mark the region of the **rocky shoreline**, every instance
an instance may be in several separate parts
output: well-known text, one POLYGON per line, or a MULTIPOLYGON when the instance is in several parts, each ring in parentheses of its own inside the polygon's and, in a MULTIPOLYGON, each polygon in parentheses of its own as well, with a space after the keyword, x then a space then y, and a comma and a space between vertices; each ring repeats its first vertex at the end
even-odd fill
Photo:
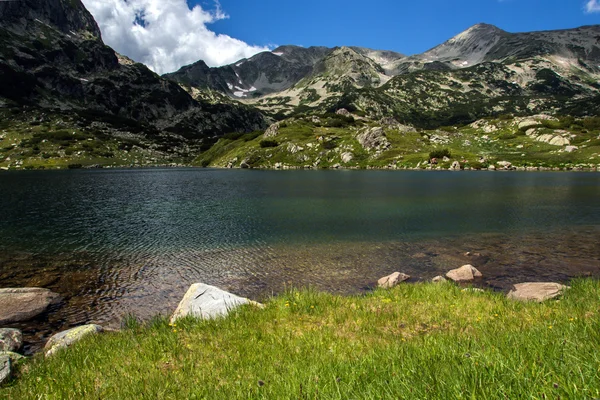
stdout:
MULTIPOLYGON (((190 286, 171 317, 171 324, 175 324, 178 319, 191 316, 202 319, 209 319, 225 316, 233 309, 242 305, 248 305, 263 309, 262 304, 203 283, 196 283, 190 286)), ((43 288, 8 288, 0 290, 0 325, 4 326, 12 323, 26 321, 44 313, 48 307, 60 300, 60 295, 43 288)), ((22 361, 25 357, 18 353, 23 345, 23 334, 18 328, 0 328, 0 385, 12 377, 13 365, 22 361)), ((507 298, 516 301, 532 301, 541 302, 559 297, 569 287, 556 282, 526 282, 513 285, 512 289, 506 294, 507 298)), ((113 330, 96 324, 86 324, 56 333, 46 343, 43 350, 45 357, 50 357, 87 336, 113 330)), ((472 283, 483 278, 483 274, 476 268, 468 263, 458 268, 448 271, 444 276, 440 275, 431 279, 432 284, 449 284, 448 281, 463 286, 463 291, 480 292, 484 289, 472 288, 472 283)), ((395 272, 390 275, 380 278, 376 286, 385 290, 411 280, 410 275, 400 272, 395 272)))

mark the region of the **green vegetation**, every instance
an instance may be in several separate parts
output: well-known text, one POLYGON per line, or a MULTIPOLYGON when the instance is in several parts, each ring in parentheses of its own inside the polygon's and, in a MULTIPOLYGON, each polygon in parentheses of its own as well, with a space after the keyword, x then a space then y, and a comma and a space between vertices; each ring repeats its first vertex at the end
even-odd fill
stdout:
POLYGON ((209 321, 183 319, 172 325, 160 317, 143 326, 130 319, 124 331, 90 337, 49 359, 38 356, 20 366, 19 376, 0 392, 2 398, 20 398, 74 399, 87 398, 135 399, 145 398, 284 399, 310 398, 445 399, 465 398, 488 399, 522 398, 549 399, 590 399, 600 397, 600 311, 600 282, 596 280, 577 280, 561 300, 542 303, 524 303, 508 300, 501 293, 464 290, 450 283, 402 285, 390 290, 378 290, 363 296, 345 297, 309 291, 290 291, 280 297, 267 300, 265 309, 240 308, 226 318, 209 321))
POLYGON ((278 135, 267 140, 277 142, 277 147, 265 146, 262 135, 250 140, 227 136, 219 141, 209 150, 201 155, 194 161, 195 165, 226 167, 239 167, 242 162, 251 158, 255 163, 247 165, 258 168, 273 168, 277 163, 292 168, 330 168, 337 165, 347 168, 427 168, 426 162, 437 157, 438 164, 431 168, 447 169, 456 160, 464 167, 471 169, 483 169, 500 161, 507 161, 516 167, 557 168, 562 169, 597 168, 600 163, 600 117, 576 118, 569 116, 560 116, 550 119, 539 119, 519 129, 520 119, 505 114, 495 118, 482 119, 473 124, 449 126, 427 130, 408 130, 361 117, 343 116, 335 114, 322 114, 290 118, 279 123, 278 135), (364 149, 357 139, 358 134, 366 129, 382 125, 389 147, 382 151, 364 149), (534 127, 538 135, 568 138, 568 145, 550 144, 526 133, 534 127), (445 156, 451 161, 443 161, 445 156))

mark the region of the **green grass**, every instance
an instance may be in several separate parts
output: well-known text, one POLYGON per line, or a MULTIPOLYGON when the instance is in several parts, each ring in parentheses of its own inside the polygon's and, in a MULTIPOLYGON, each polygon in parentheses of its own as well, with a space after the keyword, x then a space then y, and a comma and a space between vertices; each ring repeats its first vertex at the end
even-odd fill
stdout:
POLYGON ((420 399, 590 399, 600 397, 600 282, 596 280, 577 280, 562 299, 541 304, 509 301, 501 293, 464 291, 452 284, 426 284, 402 285, 391 290, 379 290, 364 296, 345 297, 309 291, 290 291, 284 295, 267 301, 265 309, 241 308, 226 318, 209 321, 185 319, 172 326, 164 319, 159 318, 144 326, 131 323, 124 331, 91 337, 47 360, 38 356, 20 367, 20 376, 0 392, 0 398, 25 399, 73 399, 90 398, 123 399, 162 398, 171 399, 194 398, 232 399, 264 398, 273 399, 397 399, 401 398, 420 399))

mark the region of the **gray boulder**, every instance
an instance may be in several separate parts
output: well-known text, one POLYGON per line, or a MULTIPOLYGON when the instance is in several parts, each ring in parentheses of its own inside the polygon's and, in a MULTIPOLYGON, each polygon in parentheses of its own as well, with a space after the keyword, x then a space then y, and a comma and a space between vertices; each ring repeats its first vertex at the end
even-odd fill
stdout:
POLYGON ((201 283, 194 283, 188 290, 179 304, 172 317, 171 323, 178 319, 189 315, 203 319, 210 319, 221 316, 227 315, 232 309, 245 304, 261 305, 246 298, 240 297, 215 287, 201 283))
POLYGON ((79 341, 86 336, 93 334, 101 333, 104 330, 101 326, 93 324, 76 327, 56 334, 49 339, 45 346, 46 358, 54 354, 59 350, 70 346, 79 341))
POLYGON ((446 277, 456 282, 470 281, 477 277, 482 277, 481 272, 471 265, 467 264, 457 269, 453 269, 446 274, 446 277))
POLYGON ((5 328, 0 330, 0 351, 6 351, 11 352, 18 351, 21 347, 23 343, 21 330, 10 328, 5 328))
POLYGON ((381 288, 391 288, 399 284, 400 283, 410 279, 410 276, 406 274, 398 272, 394 272, 394 273, 388 276, 379 279, 378 282, 378 286, 381 288))
POLYGON ((9 379, 11 375, 11 361, 9 357, 4 355, 0 355, 0 385, 9 379))
POLYGON ((367 129, 358 135, 357 138, 358 142, 368 151, 373 150, 384 150, 390 147, 390 143, 387 138, 382 127, 374 127, 373 128, 367 129))
POLYGON ((560 296, 564 290, 570 287, 558 283, 546 282, 531 282, 525 283, 515 284, 512 290, 508 293, 507 297, 514 300, 525 301, 533 301, 540 302, 560 296))
POLYGON ((47 289, 39 288, 8 288, 6 289, 0 289, 0 324, 4 324, 29 320, 44 312, 50 305, 59 301, 61 296, 47 289))

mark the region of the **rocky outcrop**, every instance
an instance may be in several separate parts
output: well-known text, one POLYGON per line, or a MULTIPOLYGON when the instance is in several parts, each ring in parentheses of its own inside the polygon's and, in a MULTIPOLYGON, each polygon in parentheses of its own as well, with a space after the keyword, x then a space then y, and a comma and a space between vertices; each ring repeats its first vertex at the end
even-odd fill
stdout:
POLYGON ((271 138, 277 136, 279 133, 279 128, 280 124, 279 122, 273 124, 268 127, 264 134, 264 138, 271 138))
POLYGON ((365 130, 361 133, 357 135, 357 139, 360 144, 368 151, 382 151, 390 147, 390 143, 387 138, 382 127, 373 127, 365 130))
POLYGON ((525 283, 515 284, 512 290, 508 293, 507 297, 514 300, 525 301, 531 301, 540 302, 560 296, 564 291, 569 287, 558 283, 546 282, 531 282, 525 283))
POLYGON ((19 350, 23 344, 23 340, 21 331, 17 329, 9 328, 0 329, 0 352, 15 352, 19 350))
POLYGON ((0 355, 0 385, 7 381, 10 377, 11 375, 11 361, 9 357, 4 355, 0 355))
POLYGON ((70 329, 59 333, 51 337, 45 345, 45 355, 48 357, 54 354, 61 349, 68 347, 79 341, 86 336, 103 332, 103 328, 98 325, 91 324, 70 329))
POLYGON ((4 99, 14 105, 52 109, 60 109, 82 119, 87 118, 102 121, 110 121, 111 125, 126 126, 137 132, 141 131, 150 137, 161 134, 190 139, 200 139, 210 136, 218 136, 228 132, 250 131, 264 128, 264 119, 259 112, 246 106, 234 104, 214 104, 195 100, 176 83, 161 78, 142 64, 120 63, 116 53, 103 43, 97 25, 79 0, 21 0, 0 3, 0 104, 4 99))
POLYGON ((170 321, 173 322, 180 318, 187 316, 191 316, 203 319, 210 319, 226 315, 233 309, 242 305, 249 304, 261 306, 261 305, 246 298, 240 297, 213 286, 208 285, 201 283, 194 283, 188 290, 179 304, 170 321))
POLYGON ((378 281, 378 287, 383 288, 391 288, 398 285, 400 283, 410 279, 409 275, 399 272, 395 272, 388 276, 380 278, 378 281))
POLYGON ((471 265, 467 264, 457 269, 453 269, 446 274, 446 277, 456 282, 462 282, 471 281, 482 276, 481 272, 471 265))
POLYGON ((570 138, 571 134, 569 132, 562 130, 558 130, 550 131, 553 133, 548 133, 542 129, 535 128, 531 128, 526 131, 526 135, 539 142, 545 143, 557 146, 565 146, 570 144, 570 138))
POLYGON ((39 288, 8 288, 6 289, 0 289, 0 324, 4 324, 14 322, 26 321, 33 318, 42 313, 52 304, 57 303, 61 296, 47 289, 39 288))

